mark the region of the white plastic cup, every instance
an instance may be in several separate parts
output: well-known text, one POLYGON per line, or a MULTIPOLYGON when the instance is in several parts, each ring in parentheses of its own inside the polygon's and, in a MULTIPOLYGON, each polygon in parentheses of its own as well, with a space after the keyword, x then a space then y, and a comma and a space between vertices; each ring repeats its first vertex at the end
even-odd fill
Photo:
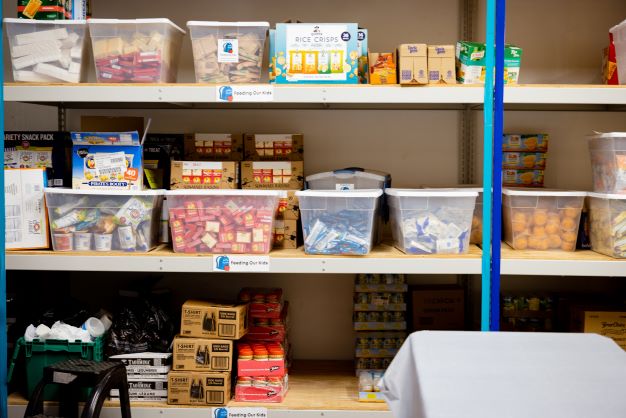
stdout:
POLYGON ((95 246, 95 250, 98 251, 104 252, 105 251, 111 251, 112 245, 112 234, 94 234, 95 246))
POLYGON ((100 317, 100 320, 104 326, 105 331, 108 331, 112 325, 112 320, 109 314, 105 314, 100 317))
POLYGON ((69 233, 54 233, 54 251, 73 251, 73 234, 69 233))
POLYGON ((103 335, 105 331, 105 325, 97 318, 91 317, 82 325, 81 329, 88 331, 89 335, 94 339, 99 337, 103 335))
POLYGON ((91 243, 93 234, 86 232, 74 232, 74 246, 75 250, 80 251, 91 251, 91 243))
POLYGON ((117 228, 119 238, 120 246, 123 250, 134 250, 137 244, 136 238, 131 226, 121 226, 117 228))

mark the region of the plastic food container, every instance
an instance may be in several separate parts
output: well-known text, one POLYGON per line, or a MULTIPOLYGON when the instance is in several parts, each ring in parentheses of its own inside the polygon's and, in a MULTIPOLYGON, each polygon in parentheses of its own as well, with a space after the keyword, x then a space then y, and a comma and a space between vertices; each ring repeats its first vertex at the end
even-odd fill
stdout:
POLYGON ((626 132, 610 132, 590 136, 589 146, 592 166, 593 186, 594 192, 605 193, 615 193, 619 194, 626 193, 626 132))
POLYGON ((268 254, 272 246, 272 234, 276 211, 281 195, 281 191, 249 190, 175 190, 166 192, 169 210, 171 232, 174 251, 182 253, 235 254, 247 253, 258 254, 268 254))
POLYGON ((391 186, 391 177, 388 173, 358 168, 347 168, 329 172, 325 172, 312 175, 306 177, 307 187, 312 190, 345 190, 368 189, 383 189, 391 186))
POLYGON ((384 192, 389 196, 390 216, 392 232, 395 244, 399 249, 408 254, 459 254, 468 253, 473 215, 478 194, 476 191, 457 189, 388 189, 384 192))
POLYGON ((66 83, 78 83, 84 80, 85 73, 84 58, 87 23, 83 20, 52 20, 48 21, 38 20, 5 18, 3 22, 6 27, 10 50, 14 82, 43 82, 66 83))
POLYGON ((191 36, 196 78, 196 83, 258 83, 260 79, 266 36, 269 26, 269 22, 233 22, 189 21, 187 25, 191 36))
POLYGON ((586 192, 550 190, 533 190, 503 189, 503 221, 505 241, 513 248, 517 250, 554 250, 575 251, 580 218, 586 192))
POLYGON ((616 258, 626 258, 626 195, 589 193, 590 227, 591 244, 594 251, 616 258))
POLYGON ((46 188, 45 194, 49 217, 54 251, 86 251, 107 252, 112 251, 135 252, 148 252, 158 243, 158 234, 160 226, 160 214, 164 190, 130 191, 111 191, 46 188))
POLYGON ((318 191, 308 190, 295 192, 299 200, 303 228, 305 252, 309 254, 342 255, 363 255, 369 253, 374 243, 374 216, 379 204, 379 199, 382 194, 382 190, 339 191, 335 190, 318 191))
POLYGON ((132 20, 108 19, 90 19, 88 23, 92 42, 96 71, 97 80, 101 83, 175 83, 177 78, 179 54, 185 31, 180 28, 168 19, 136 19, 132 20))

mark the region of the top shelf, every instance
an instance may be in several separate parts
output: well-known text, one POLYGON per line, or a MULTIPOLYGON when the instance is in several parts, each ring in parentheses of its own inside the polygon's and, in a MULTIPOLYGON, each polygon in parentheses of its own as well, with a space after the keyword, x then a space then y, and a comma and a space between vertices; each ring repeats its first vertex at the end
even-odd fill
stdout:
MULTIPOLYGON (((483 105, 483 87, 473 85, 401 87, 397 85, 381 86, 362 85, 350 86, 329 85, 275 86, 273 101, 262 103, 219 103, 216 99, 216 85, 192 84, 65 84, 30 83, 5 83, 4 96, 6 102, 22 102, 49 105, 62 105, 68 108, 227 108, 341 108, 462 109, 467 106, 478 109, 483 105)), ((507 109, 516 110, 613 110, 622 111, 626 109, 626 86, 582 85, 516 85, 505 88, 504 99, 507 109)))

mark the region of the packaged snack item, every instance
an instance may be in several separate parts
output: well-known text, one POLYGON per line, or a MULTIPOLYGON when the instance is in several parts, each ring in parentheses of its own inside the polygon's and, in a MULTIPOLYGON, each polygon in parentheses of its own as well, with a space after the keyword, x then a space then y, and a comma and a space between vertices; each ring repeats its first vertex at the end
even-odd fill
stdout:
POLYGON ((398 47, 397 51, 399 70, 399 84, 404 85, 419 85, 428 84, 427 61, 427 48, 426 44, 403 44, 398 47))
POLYGON ((179 161, 183 159, 183 144, 185 135, 181 134, 155 134, 149 133, 146 137, 143 146, 143 160, 146 185, 151 189, 165 189, 170 183, 170 177, 171 161, 175 160, 179 161))
MULTIPOLYGON (((484 43, 471 42, 465 41, 458 41, 456 47, 456 65, 457 81, 462 84, 484 84, 485 73, 486 69, 485 64, 485 55, 486 51, 484 43)), ((522 49, 512 45, 505 45, 504 58, 504 84, 517 84, 518 82, 521 63, 522 49)))
POLYGON ((227 161, 226 162, 204 161, 171 161, 171 180, 170 187, 172 190, 181 189, 237 189, 239 182, 239 163, 227 161))
POLYGON ((239 357, 237 367, 238 376, 265 377, 273 376, 282 377, 286 375, 287 371, 285 361, 285 354, 284 347, 278 342, 258 342, 239 343, 237 347, 238 351, 242 353, 244 358, 239 357), (246 359, 247 355, 251 349, 253 355, 253 359, 246 359))
POLYGON ((617 77, 620 84, 626 84, 626 19, 610 29, 610 35, 611 35, 615 50, 615 60, 617 67, 617 77))
POLYGON ((245 144, 244 148, 245 152, 244 159, 248 161, 304 161, 303 148, 303 134, 245 134, 244 138, 245 144))
POLYGON ((185 159, 188 161, 241 161, 243 158, 243 149, 244 151, 243 136, 240 134, 223 134, 198 133, 186 136, 185 141, 185 159))
POLYGON ((381 392, 382 388, 382 383, 383 371, 360 370, 358 374, 359 382, 359 391, 358 398, 359 402, 369 402, 382 403, 386 402, 381 392))
POLYGON ((48 20, 55 20, 72 19, 72 1, 60 0, 17 0, 17 16, 19 19, 48 20))
POLYGON ((522 169, 545 170, 547 154, 543 153, 515 152, 504 152, 502 162, 504 169, 522 169))
POLYGON ((618 85, 619 81, 617 68, 616 55, 615 47, 613 39, 613 34, 609 32, 609 46, 603 49, 602 71, 603 79, 603 83, 609 85, 618 85))
POLYGON ((288 390, 288 375, 280 377, 276 376, 264 377, 238 376, 235 388, 235 401, 240 402, 278 403, 283 402, 288 390))
POLYGON ((506 152, 521 152, 542 153, 546 153, 548 150, 549 134, 504 134, 502 148, 506 152))
POLYGON ((241 185, 242 189, 290 190, 298 190, 302 189, 304 181, 303 170, 303 161, 245 161, 241 163, 241 185))
POLYGON ((191 405, 195 406, 208 405, 223 405, 229 401, 231 396, 231 376, 230 372, 215 372, 173 371, 168 374, 168 404, 173 405, 191 405))
POLYGON ((428 84, 456 84, 455 59, 455 50, 453 45, 428 45, 428 84))
POLYGON ((368 54, 368 30, 366 29, 359 28, 358 32, 357 41, 357 50, 360 51, 360 55, 358 59, 358 75, 360 84, 368 84, 369 75, 368 54))
POLYGON ((520 187, 543 187, 544 183, 544 170, 512 169, 503 169, 503 186, 520 187))
POLYGON ((626 132, 612 132, 608 133, 599 133, 589 136, 589 147, 592 167, 593 189, 595 192, 606 193, 614 193, 621 194, 626 193, 626 132))
POLYGON ((626 194, 611 194, 589 193, 590 238, 593 250, 616 258, 626 258, 626 194))
MULTIPOLYGON (((46 216, 43 190, 46 183, 46 174, 44 169, 5 169, 4 173, 5 179, 5 244, 7 250, 48 248, 49 244, 48 225, 48 220, 46 216)), ((72 240, 71 233, 67 240, 72 240)))
POLYGON ((374 53, 370 52, 368 55, 369 69, 369 83, 373 85, 392 84, 397 84, 397 74, 395 54, 393 53, 374 53))

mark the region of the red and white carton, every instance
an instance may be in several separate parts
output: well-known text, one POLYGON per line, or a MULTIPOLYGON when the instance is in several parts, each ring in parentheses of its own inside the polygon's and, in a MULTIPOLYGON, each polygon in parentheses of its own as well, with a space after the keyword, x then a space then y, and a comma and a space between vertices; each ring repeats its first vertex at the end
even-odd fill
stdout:
POLYGON ((277 380, 269 378, 267 379, 256 379, 253 377, 248 377, 240 378, 235 388, 235 401, 242 402, 277 403, 282 403, 288 391, 288 375, 277 380))

